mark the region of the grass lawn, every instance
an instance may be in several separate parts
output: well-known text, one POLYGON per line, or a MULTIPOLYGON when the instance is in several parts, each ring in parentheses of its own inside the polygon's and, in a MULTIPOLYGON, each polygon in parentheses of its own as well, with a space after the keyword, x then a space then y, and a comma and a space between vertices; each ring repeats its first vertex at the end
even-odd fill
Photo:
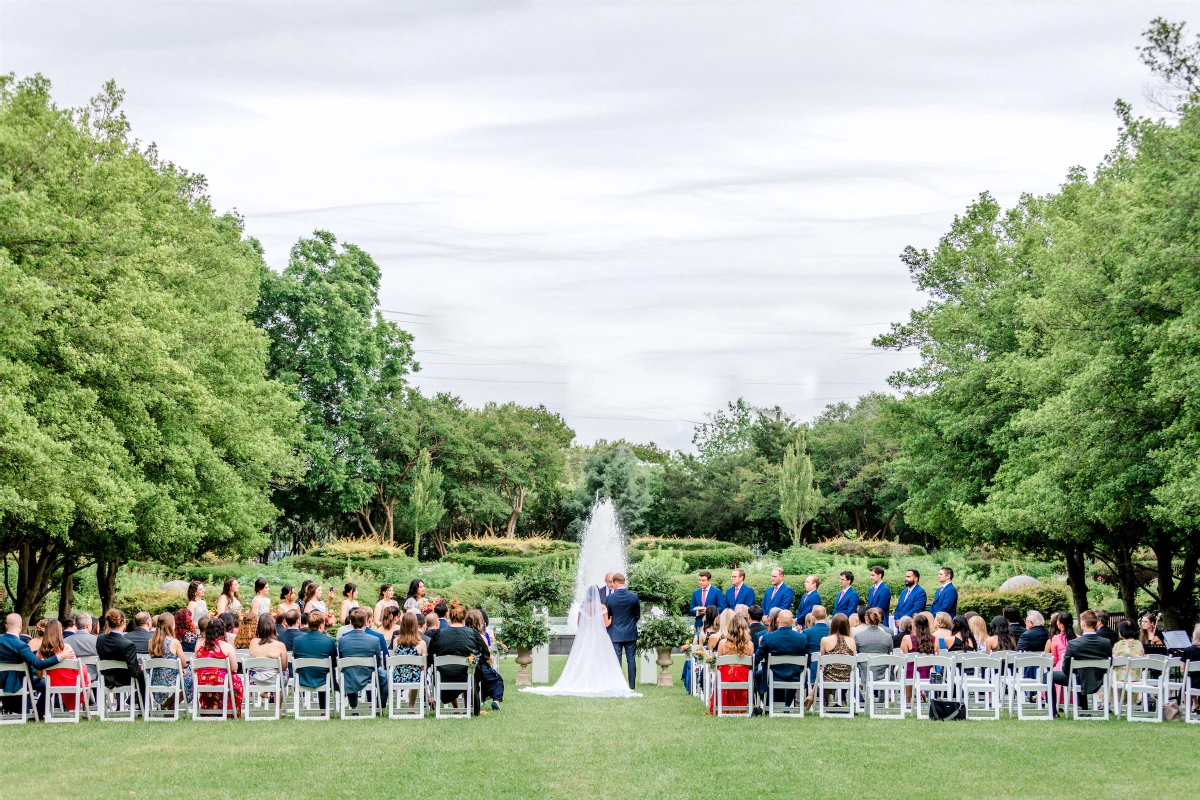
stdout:
MULTIPOLYGON (((509 658, 502 667, 510 696, 502 710, 471 721, 370 721, 99 724, 0 726, 3 770, 0 797, 322 798, 363 797, 462 798, 677 798, 698 793, 713 797, 1053 797, 1057 800, 1105 797, 1195 798, 1200 791, 1200 725, 1125 723, 979 721, 935 723, 924 720, 714 719, 677 684, 673 689, 644 688, 641 700, 591 700, 520 695, 512 685, 516 667, 509 658)), ((555 678, 566 658, 555 657, 550 667, 555 678)))

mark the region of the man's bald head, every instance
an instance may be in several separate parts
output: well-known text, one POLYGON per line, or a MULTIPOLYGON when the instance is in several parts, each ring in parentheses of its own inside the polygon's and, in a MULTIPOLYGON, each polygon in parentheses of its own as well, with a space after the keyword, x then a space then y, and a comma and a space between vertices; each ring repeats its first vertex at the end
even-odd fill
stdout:
POLYGON ((615 573, 611 572, 606 572, 604 579, 605 586, 611 591, 614 587, 614 577, 615 573))
POLYGON ((11 613, 6 616, 6 631, 7 633, 19 635, 22 627, 22 619, 20 613, 11 613))
POLYGON ((794 626, 794 614, 789 610, 780 610, 777 619, 777 627, 782 628, 794 626))

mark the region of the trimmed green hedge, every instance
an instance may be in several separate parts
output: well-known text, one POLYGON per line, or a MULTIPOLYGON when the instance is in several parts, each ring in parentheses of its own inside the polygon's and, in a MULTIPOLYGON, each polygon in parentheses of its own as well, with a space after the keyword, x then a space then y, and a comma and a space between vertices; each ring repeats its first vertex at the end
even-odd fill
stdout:
POLYGON ((738 545, 706 539, 681 539, 645 537, 631 541, 628 553, 631 563, 636 563, 649 555, 664 553, 683 559, 686 570, 695 571, 704 569, 715 570, 737 566, 752 561, 754 557, 749 550, 738 545))
POLYGON ((344 575, 347 567, 360 572, 370 573, 382 581, 397 584, 405 584, 418 575, 418 561, 409 557, 402 557, 386 559, 349 559, 304 555, 291 558, 292 567, 297 570, 314 572, 327 580, 339 579, 344 575))
POLYGON ((518 556, 488 556, 470 553, 447 552, 444 561, 471 566, 479 574, 502 575, 514 575, 535 564, 571 564, 578 553, 569 551, 557 551, 540 555, 518 556))
POLYGON ((1001 615, 1005 606, 1015 606, 1023 615, 1030 609, 1036 609, 1049 619, 1050 614, 1072 609, 1070 597, 1066 586, 1059 584, 1044 584, 1036 587, 1006 592, 977 590, 962 590, 959 597, 958 612, 974 611, 982 616, 990 623, 991 619, 1001 615))
POLYGON ((484 540, 470 539, 463 539, 451 543, 447 549, 447 554, 454 554, 499 557, 535 557, 551 553, 566 554, 577 554, 580 548, 577 543, 561 540, 539 539, 488 539, 484 540))
POLYGON ((188 605, 186 597, 175 591, 156 589, 146 589, 127 592, 114 598, 114 605, 126 613, 132 627, 132 618, 138 611, 144 611, 153 616, 168 611, 173 612, 188 605))
POLYGON ((445 589, 432 593, 448 600, 456 598, 469 610, 478 608, 483 604, 485 597, 495 597, 501 600, 507 600, 513 584, 507 581, 493 581, 474 579, 459 582, 445 589))

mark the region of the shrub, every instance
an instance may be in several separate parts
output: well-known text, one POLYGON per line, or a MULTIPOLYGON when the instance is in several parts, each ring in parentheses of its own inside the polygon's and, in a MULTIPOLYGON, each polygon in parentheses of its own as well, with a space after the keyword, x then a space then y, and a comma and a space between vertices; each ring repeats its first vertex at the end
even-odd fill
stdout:
POLYGON ((666 615, 662 616, 643 618, 639 626, 637 645, 639 652, 656 650, 661 647, 677 648, 691 640, 694 633, 694 625, 689 621, 678 616, 666 615))
POLYGON ((688 571, 729 568, 753 561, 755 556, 747 549, 735 544, 706 539, 679 539, 652 537, 644 537, 630 541, 629 556, 631 563, 637 563, 649 555, 664 552, 682 558, 688 571))
POLYGON ((488 597, 494 597, 500 600, 504 600, 508 598, 511 587, 511 583, 504 581, 493 581, 476 579, 456 583, 437 593, 449 600, 456 598, 468 609, 480 608, 488 597))
POLYGON ((1060 584, 1043 584, 1043 585, 1015 591, 1003 592, 987 590, 962 590, 959 597, 958 610, 960 614, 969 611, 974 611, 989 621, 993 618, 1001 615, 1004 607, 1010 605, 1019 609, 1023 615, 1030 609, 1040 610, 1047 618, 1050 614, 1071 609, 1070 598, 1066 587, 1060 584))
POLYGON ((676 567, 680 560, 671 556, 653 555, 633 565, 630 569, 628 578, 629 588, 644 602, 664 605, 670 608, 685 604, 690 590, 685 594, 681 594, 679 584, 675 577, 678 571, 676 567))
POLYGON ((507 605, 504 610, 503 620, 500 624, 499 636, 505 648, 520 648, 532 650, 549 642, 550 628, 549 619, 533 613, 529 606, 517 606, 507 605))
POLYGON ((444 588, 459 582, 474 579, 475 575, 474 568, 470 566, 451 562, 437 562, 431 565, 420 566, 418 577, 425 583, 427 588, 444 588))
POLYGON ((543 562, 535 562, 515 576, 511 586, 510 597, 512 602, 519 605, 550 609, 551 613, 562 613, 571 602, 572 586, 572 578, 556 564, 543 562))
POLYGON ((454 541, 447 548, 449 554, 492 556, 534 556, 552 553, 578 553, 579 545, 573 542, 539 537, 531 537, 522 539, 499 537, 476 537, 454 541))
POLYGON ((377 559, 333 558, 319 556, 303 555, 291 559, 291 565, 297 570, 316 573, 326 580, 336 580, 342 578, 348 569, 372 576, 379 581, 401 585, 405 585, 419 574, 419 565, 415 559, 408 557, 377 559))
POLYGON ((399 558, 406 556, 404 547, 369 539, 339 539, 329 544, 307 551, 305 555, 322 557, 363 560, 369 560, 399 558))
POLYGON ((780 557, 780 565, 786 576, 800 576, 800 579, 810 574, 822 573, 830 568, 834 562, 834 558, 828 554, 802 546, 793 546, 784 551, 780 557))
POLYGON ((174 591, 157 589, 140 589, 122 594, 113 599, 116 607, 124 611, 130 618, 139 611, 144 611, 153 616, 168 611, 172 612, 187 605, 186 596, 174 591))
POLYGON ((446 562, 469 566, 477 573, 493 575, 515 575, 532 564, 542 562, 565 567, 573 563, 576 553, 567 551, 560 551, 537 555, 533 554, 525 556, 512 555, 504 556, 489 556, 466 553, 448 552, 445 557, 446 562))

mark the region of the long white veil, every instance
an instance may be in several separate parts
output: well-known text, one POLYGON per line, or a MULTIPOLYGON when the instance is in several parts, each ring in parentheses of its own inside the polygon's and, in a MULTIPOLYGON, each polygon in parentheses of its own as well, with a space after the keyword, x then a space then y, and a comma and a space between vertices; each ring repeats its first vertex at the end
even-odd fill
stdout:
POLYGON ((630 690, 615 654, 604 620, 605 609, 596 586, 589 586, 579 610, 575 635, 568 660, 558 681, 552 687, 526 687, 520 691, 546 695, 559 695, 589 697, 640 697, 641 695, 630 690))

